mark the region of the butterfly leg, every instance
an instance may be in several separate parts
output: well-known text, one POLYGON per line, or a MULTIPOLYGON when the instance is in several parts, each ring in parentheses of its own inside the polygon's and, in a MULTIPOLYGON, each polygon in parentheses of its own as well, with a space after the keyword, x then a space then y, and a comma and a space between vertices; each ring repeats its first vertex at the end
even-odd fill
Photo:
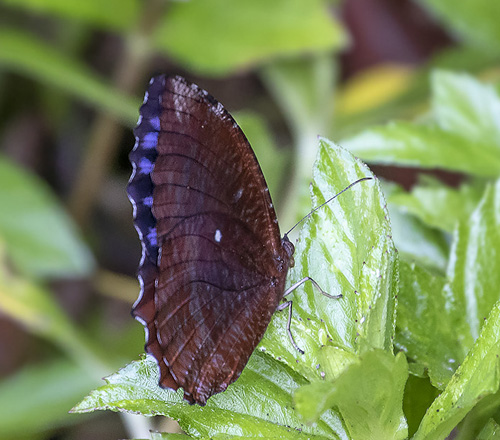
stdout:
POLYGON ((331 295, 324 291, 315 280, 308 276, 300 280, 291 286, 284 292, 283 297, 287 296, 291 293, 301 285, 307 281, 309 281, 313 284, 316 289, 318 289, 321 294, 329 298, 335 299, 339 299, 342 298, 342 294, 336 295, 331 295))
POLYGON ((304 354, 303 350, 299 348, 294 339, 291 330, 292 306, 292 301, 290 300, 281 304, 277 307, 276 311, 281 311, 288 307, 289 311, 287 325, 287 333, 292 344, 294 348, 302 354, 304 354))
MULTIPOLYGON (((284 292, 283 297, 285 297, 291 293, 301 285, 307 281, 309 281, 319 290, 321 294, 329 298, 336 299, 342 298, 342 294, 336 295, 331 295, 324 291, 315 280, 310 277, 305 277, 297 282, 291 286, 284 292)), ((302 354, 304 354, 303 350, 299 348, 294 339, 291 330, 292 306, 292 300, 288 300, 277 307, 276 311, 281 311, 288 307, 289 311, 287 325, 287 333, 293 347, 302 354)))

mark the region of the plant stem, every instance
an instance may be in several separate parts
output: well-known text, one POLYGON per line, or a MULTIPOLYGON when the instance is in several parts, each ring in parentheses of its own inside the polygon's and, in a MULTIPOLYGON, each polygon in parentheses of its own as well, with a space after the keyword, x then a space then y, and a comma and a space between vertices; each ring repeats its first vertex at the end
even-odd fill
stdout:
MULTIPOLYGON (((112 115, 101 112, 97 115, 90 132, 88 147, 69 199, 69 209, 77 223, 83 228, 87 223, 94 203, 103 180, 108 171, 115 156, 122 131, 122 127, 112 115)), ((149 0, 145 5, 142 16, 138 22, 136 30, 130 34, 125 43, 124 52, 116 67, 113 82, 120 93, 131 94, 135 91, 136 86, 147 71, 152 54, 151 39, 155 29, 163 16, 167 2, 163 0, 149 0)))

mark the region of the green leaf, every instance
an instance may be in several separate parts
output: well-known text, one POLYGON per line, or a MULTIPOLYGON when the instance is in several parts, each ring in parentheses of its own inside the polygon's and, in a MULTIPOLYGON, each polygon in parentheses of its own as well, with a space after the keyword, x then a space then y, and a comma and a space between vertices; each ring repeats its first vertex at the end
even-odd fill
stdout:
POLYGON ((478 402, 498 392, 500 384, 500 302, 496 302, 481 331, 480 335, 469 353, 448 384, 445 389, 429 408, 413 440, 426 439, 424 440, 444 439, 478 402))
POLYGON ((133 126, 137 119, 137 108, 140 100, 127 96, 123 93, 113 89, 110 85, 99 78, 84 65, 74 59, 62 54, 47 44, 41 42, 39 37, 27 35, 13 29, 1 29, 0 34, 0 66, 7 67, 13 71, 43 83, 62 90, 103 111, 108 112, 128 125, 133 126))
POLYGON ((458 221, 467 219, 476 206, 480 199, 484 190, 484 184, 480 183, 476 184, 463 184, 457 189, 448 187, 435 181, 428 179, 426 183, 413 187, 410 193, 402 191, 392 194, 389 198, 390 204, 397 205, 400 209, 404 209, 418 218, 428 225, 450 233, 454 230, 458 221))
POLYGON ((433 75, 432 90, 433 113, 436 121, 427 125, 421 125, 405 122, 392 122, 385 126, 368 129, 356 136, 343 142, 343 145, 365 160, 376 163, 442 169, 462 172, 485 177, 496 177, 500 174, 500 98, 494 88, 480 83, 472 77, 440 71, 433 75))
POLYGON ((75 20, 114 29, 125 30, 129 29, 134 24, 139 13, 139 7, 140 3, 136 0, 108 0, 104 1, 96 0, 87 0, 79 2, 69 2, 62 0, 1 0, 6 5, 12 7, 21 8, 34 13, 41 13, 67 19, 75 20))
POLYGON ((304 424, 292 408, 292 393, 297 387, 306 383, 302 377, 286 366, 259 352, 255 352, 238 380, 223 393, 213 396, 204 407, 189 404, 182 400, 182 392, 162 389, 158 386, 159 374, 156 362, 150 357, 140 361, 131 363, 117 373, 106 379, 107 384, 94 391, 72 410, 75 412, 86 412, 107 409, 140 412, 145 415, 165 415, 178 420, 183 430, 191 436, 202 437, 215 437, 222 432, 228 435, 252 437, 302 438, 303 432, 313 439, 333 438, 337 435, 342 438, 347 439, 339 419, 332 411, 326 412, 318 423, 310 426, 304 424))
POLYGON ((467 322, 473 339, 477 338, 482 325, 491 308, 500 295, 500 255, 498 251, 500 247, 500 196, 500 179, 493 185, 488 185, 481 200, 467 222, 460 223, 455 234, 448 271, 449 285, 446 289, 446 293, 453 292, 454 296, 463 302, 467 322))
POLYGON ((455 133, 460 135, 476 145, 480 144, 485 146, 492 155, 500 155, 500 98, 496 89, 490 84, 483 84, 470 75, 454 73, 440 70, 436 70, 431 75, 432 88, 432 111, 440 127, 447 131, 455 133))
POLYGON ((224 0, 204 0, 206 1, 172 2, 163 25, 159 28, 155 38, 157 46, 167 52, 170 56, 190 69, 206 75, 223 75, 280 56, 295 56, 301 53, 332 50, 341 47, 346 39, 342 28, 328 11, 328 3, 323 0, 276 0, 271 2, 264 0, 241 0, 230 5, 224 0))
POLYGON ((406 260, 412 262, 417 262, 425 267, 444 273, 446 269, 449 250, 449 246, 443 233, 427 226, 417 218, 395 204, 389 202, 388 206, 390 214, 393 238, 397 249, 401 257, 406 260))
MULTIPOLYGON (((412 438, 414 434, 417 430, 424 415, 428 408, 439 394, 439 391, 434 387, 431 384, 428 377, 418 377, 410 373, 405 387, 405 391, 403 401, 403 411, 407 419, 408 425, 408 430, 409 438, 412 438)), ((411 370, 411 364, 409 366, 411 370)))
POLYGON ((500 264, 500 215, 500 180, 493 186, 488 186, 478 206, 466 221, 460 222, 454 234, 446 280, 430 274, 416 266, 401 265, 400 277, 401 283, 400 288, 396 345, 406 351, 408 357, 428 369, 429 376, 434 386, 442 390, 472 346, 479 333, 485 318, 500 295, 500 275, 498 271, 500 264))
POLYGON ((407 437, 407 425, 402 410, 402 403, 404 388, 408 375, 408 370, 405 357, 401 352, 395 357, 389 353, 378 349, 361 355, 358 361, 350 365, 334 382, 326 381, 318 381, 300 388, 295 394, 295 398, 297 409, 309 422, 316 420, 319 415, 329 408, 336 407, 341 414, 352 439, 403 439, 407 437))
POLYGON ((500 440, 500 426, 494 419, 490 419, 486 425, 484 427, 480 433, 477 438, 477 440, 500 440))
POLYGON ((488 395, 481 399, 467 415, 464 419, 458 426, 456 430, 458 433, 455 440, 467 440, 471 438, 479 438, 484 428, 488 426, 488 421, 492 418, 497 418, 500 406, 500 391, 498 391, 494 394, 488 395))
POLYGON ((8 255, 12 260, 18 270, 35 277, 72 277, 87 276, 93 269, 94 263, 91 254, 77 233, 76 228, 60 205, 43 182, 33 175, 19 168, 14 164, 5 159, 0 157, 0 233, 0 238, 5 242, 8 255))
MULTIPOLYGON (((389 221, 384 199, 377 180, 359 183, 322 208, 315 212, 302 228, 295 252, 295 267, 290 270, 288 280, 289 286, 307 276, 312 277, 322 289, 332 295, 343 294, 343 299, 333 299, 322 296, 309 282, 295 290, 287 299, 293 300, 293 316, 291 330, 298 346, 306 353, 302 356, 292 347, 286 331, 287 312, 276 313, 260 345, 261 349, 286 363, 309 380, 334 377, 353 360, 352 355, 360 354, 373 348, 381 348, 392 352, 392 341, 394 333, 394 320, 395 294, 397 290, 397 256, 392 241, 389 221)), ((359 178, 372 175, 367 167, 345 150, 324 139, 320 141, 320 149, 314 171, 314 178, 312 186, 313 206, 317 206, 359 178)))
POLYGON ((110 369, 97 356, 86 339, 73 324, 58 304, 46 289, 32 282, 10 273, 10 267, 6 264, 4 249, 0 241, 0 311, 18 322, 24 327, 37 336, 42 337, 59 346, 66 354, 74 359, 76 363, 83 365, 86 369, 88 375, 95 377, 101 377, 110 369))
POLYGON ((58 361, 50 363, 34 365, 4 379, 0 384, 0 411, 2 415, 0 419, 0 438, 17 438, 36 434, 46 430, 81 422, 82 421, 68 414, 68 409, 91 387, 95 386, 98 379, 89 375, 83 366, 66 361, 58 361))
MULTIPOLYGON (((441 389, 446 385, 465 356, 473 341, 470 337, 469 329, 465 324, 463 316, 464 310, 444 295, 443 290, 446 280, 442 277, 432 275, 423 269, 415 265, 409 265, 401 260, 400 265, 400 289, 398 297, 397 331, 395 345, 406 353, 410 361, 426 369, 433 385, 441 389)), ((415 368, 414 364, 410 364, 410 368, 415 368)))
POLYGON ((468 220, 459 224, 455 234, 448 271, 449 284, 445 289, 445 293, 463 304, 467 324, 472 338, 477 338, 484 320, 495 302, 500 296, 500 255, 498 251, 500 247, 500 179, 493 185, 488 185, 480 202, 468 220))
POLYGON ((489 0, 462 0, 458 1, 450 0, 419 0, 422 4, 428 8, 433 15, 437 16, 439 22, 449 27, 452 32, 458 35, 467 42, 483 50, 498 54, 500 42, 500 30, 497 19, 500 15, 500 5, 498 2, 489 0))
POLYGON ((371 128, 350 139, 342 141, 342 145, 364 160, 373 163, 428 168, 440 168, 446 170, 462 172, 484 177, 495 177, 500 175, 500 151, 480 139, 472 142, 460 135, 443 129, 433 125, 418 125, 407 122, 392 122, 384 126, 371 128))

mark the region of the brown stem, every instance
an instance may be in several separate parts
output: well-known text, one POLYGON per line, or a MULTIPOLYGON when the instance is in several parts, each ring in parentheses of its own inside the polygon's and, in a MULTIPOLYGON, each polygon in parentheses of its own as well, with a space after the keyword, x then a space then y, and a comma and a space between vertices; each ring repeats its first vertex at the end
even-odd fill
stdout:
MULTIPOLYGON (((100 111, 97 115, 90 132, 89 141, 84 159, 77 175, 69 200, 69 209, 77 223, 84 228, 87 223, 102 181, 105 177, 115 156, 123 127, 109 114, 100 111)), ((113 83, 118 91, 128 94, 132 94, 148 68, 152 53, 150 39, 158 23, 164 15, 167 0, 151 0, 146 3, 143 13, 135 31, 131 33, 127 39, 122 57, 116 67, 113 77, 113 83)))

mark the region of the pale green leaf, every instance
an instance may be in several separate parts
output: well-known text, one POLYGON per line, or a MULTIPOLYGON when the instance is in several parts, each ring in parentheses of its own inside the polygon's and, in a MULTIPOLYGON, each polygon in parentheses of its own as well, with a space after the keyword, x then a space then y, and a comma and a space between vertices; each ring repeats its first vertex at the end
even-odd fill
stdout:
POLYGON ((333 438, 337 435, 347 440, 340 421, 331 411, 326 412, 318 423, 312 426, 305 425, 295 412, 292 403, 292 393, 297 387, 307 382, 288 367, 257 351, 251 358, 241 377, 222 394, 214 395, 204 407, 189 404, 182 400, 182 393, 163 389, 158 386, 158 368, 156 362, 149 357, 141 361, 131 363, 123 369, 106 379, 107 384, 94 391, 72 410, 76 412, 85 412, 106 409, 140 412, 145 415, 161 414, 177 419, 185 432, 196 437, 213 437, 222 432, 226 434, 247 437, 266 437, 301 438, 304 433, 313 439, 333 438))
MULTIPOLYGON (((309 275, 330 295, 343 295, 342 299, 333 299, 322 296, 309 282, 296 289, 287 299, 293 300, 293 316, 291 330, 298 346, 306 352, 302 357, 290 343, 286 330, 287 312, 276 313, 260 346, 275 357, 282 360, 309 380, 325 377, 331 379, 353 360, 352 356, 374 348, 381 348, 392 351, 392 340, 394 332, 394 310, 397 285, 397 261, 384 199, 377 180, 360 182, 323 208, 315 212, 302 228, 295 255, 295 267, 290 270, 288 281, 290 285, 309 275)), ((317 206, 359 178, 372 175, 367 167, 345 150, 326 140, 321 140, 312 188, 313 206, 317 206)))
POLYGON ((242 0, 229 4, 224 0, 205 0, 205 1, 171 2, 166 19, 156 34, 156 44, 173 58, 193 70, 206 75, 222 75, 260 63, 278 56, 297 56, 298 54, 337 49, 345 43, 345 35, 340 25, 328 9, 328 3, 323 0, 275 0, 271 2, 264 0, 242 0))
POLYGON ((500 175, 500 98, 493 87, 481 83, 471 77, 438 70, 432 77, 432 97, 434 121, 420 125, 407 122, 392 122, 384 126, 371 128, 343 142, 343 145, 365 160, 375 163, 426 168, 440 168, 445 170, 456 171, 484 177, 495 177, 500 175))
POLYGON ((136 0, 90 0, 71 2, 63 0, 1 0, 1 2, 10 7, 21 8, 30 12, 44 14, 70 20, 74 20, 113 29, 123 30, 124 31, 130 29, 136 21, 139 14, 140 1, 136 0))
POLYGON ((462 172, 485 177, 494 177, 500 175, 500 151, 496 148, 479 139, 475 141, 471 141, 456 133, 450 132, 433 125, 418 125, 407 122, 392 122, 385 126, 371 128, 350 139, 342 141, 342 145, 364 160, 373 163, 428 168, 440 168, 446 170, 462 172))
POLYGON ((401 353, 395 357, 390 353, 379 350, 375 350, 362 354, 358 361, 348 366, 345 370, 334 382, 326 381, 318 381, 300 388, 295 394, 295 400, 298 411, 310 422, 314 421, 327 409, 333 407, 337 408, 342 416, 352 439, 407 439, 407 424, 402 411, 403 392, 408 375, 408 370, 405 356, 401 353))
POLYGON ((71 406, 85 394, 89 388, 97 385, 98 379, 90 375, 83 366, 66 361, 56 361, 48 364, 39 364, 23 369, 14 375, 4 378, 0 385, 0 435, 1 439, 20 438, 29 435, 33 435, 42 431, 81 422, 82 421, 67 413, 71 406))
MULTIPOLYGON (((393 237, 395 245, 401 257, 406 260, 412 262, 416 262, 424 266, 444 273, 446 269, 449 250, 449 246, 443 233, 427 226, 415 216, 409 214, 405 209, 390 202, 388 206, 390 214, 393 237)), ((391 195, 389 200, 393 200, 391 195)))
POLYGON ((500 426, 494 419, 490 419, 486 425, 484 427, 480 433, 477 438, 477 440, 500 440, 500 426))
POLYGON ((498 18, 500 15, 500 3, 496 1, 486 0, 420 0, 418 1, 428 8, 432 14, 438 18, 440 23, 445 24, 454 33, 461 37, 464 41, 469 43, 484 51, 498 54, 500 42, 500 29, 498 25, 498 18))
POLYGON ((481 333, 471 350, 444 390, 427 411, 413 440, 424 440, 445 439, 451 431, 467 414, 480 401, 498 392, 500 384, 500 301, 493 308, 482 328, 481 333))
POLYGON ((500 179, 495 184, 487 186, 482 199, 467 221, 460 223, 455 233, 448 271, 449 284, 445 288, 445 293, 449 301, 458 301, 463 304, 465 317, 472 338, 477 338, 484 320, 494 304, 500 296, 500 251, 500 189, 500 179))
POLYGON ((30 174, 4 158, 0 157, 0 233, 0 237, 5 244, 9 258, 13 261, 17 269, 32 276, 41 277, 61 277, 68 278, 88 275, 93 269, 93 258, 69 217, 44 183, 34 175, 30 174))
POLYGON ((412 188, 410 193, 402 191, 392 194, 389 198, 389 202, 412 214, 428 225, 450 233, 454 230, 458 221, 467 219, 470 214, 476 206, 480 199, 484 190, 484 184, 463 184, 457 189, 445 186, 436 182, 430 182, 428 179, 428 183, 418 185, 412 188))
POLYGON ((410 362, 417 363, 421 369, 426 370, 434 386, 441 389, 446 385, 465 356, 473 341, 470 336, 469 329, 465 324, 463 308, 447 299, 443 293, 445 278, 431 274, 416 265, 409 265, 402 261, 400 265, 400 288, 398 298, 397 328, 395 346, 406 353, 410 362))
POLYGON ((446 279, 432 275, 418 267, 402 264, 400 273, 401 279, 397 325, 396 345, 405 351, 410 359, 425 367, 434 385, 438 388, 443 389, 472 346, 479 333, 484 320, 500 296, 500 256, 498 252, 500 248, 500 180, 493 186, 488 186, 480 202, 469 218, 460 222, 455 230, 446 279))
POLYGON ((42 337, 59 346, 66 354, 85 367, 89 375, 95 377, 101 377, 109 369, 97 356, 86 339, 74 325, 47 289, 19 276, 12 274, 6 262, 4 249, 0 245, 0 312, 5 315, 15 320, 29 331, 38 337, 42 337))
POLYGON ((484 144, 494 154, 500 154, 500 98, 496 89, 490 84, 483 84, 470 75, 453 73, 447 71, 437 70, 432 73, 431 81, 432 85, 432 111, 439 126, 445 130, 459 134, 471 142, 484 144))

